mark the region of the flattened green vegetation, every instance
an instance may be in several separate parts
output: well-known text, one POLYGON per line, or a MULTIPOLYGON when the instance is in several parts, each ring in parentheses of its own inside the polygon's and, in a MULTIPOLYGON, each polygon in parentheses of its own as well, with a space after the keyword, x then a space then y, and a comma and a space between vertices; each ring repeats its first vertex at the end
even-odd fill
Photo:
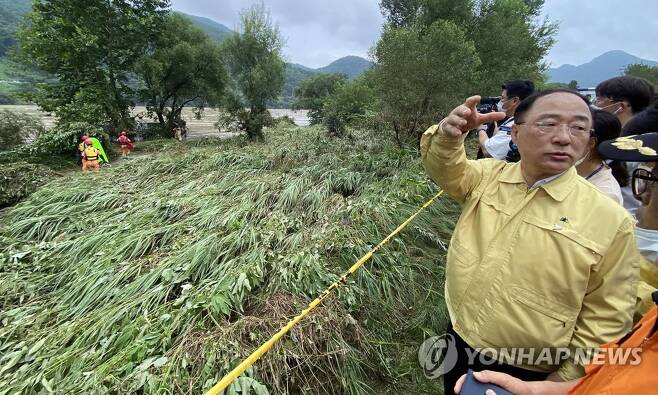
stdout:
MULTIPOLYGON (((0 217, 0 393, 136 393, 200 393, 218 380, 299 311, 367 251, 414 212, 437 189, 425 178, 416 149, 401 149, 379 136, 358 133, 342 140, 328 139, 320 129, 288 128, 269 133, 267 144, 248 144, 240 139, 172 145, 95 174, 75 174, 50 183, 0 217)), ((287 336, 231 390, 247 393, 413 393, 438 390, 438 382, 426 381, 416 360, 417 348, 425 337, 441 330, 447 318, 442 297, 445 250, 459 207, 444 197, 414 221, 341 290, 287 336)))

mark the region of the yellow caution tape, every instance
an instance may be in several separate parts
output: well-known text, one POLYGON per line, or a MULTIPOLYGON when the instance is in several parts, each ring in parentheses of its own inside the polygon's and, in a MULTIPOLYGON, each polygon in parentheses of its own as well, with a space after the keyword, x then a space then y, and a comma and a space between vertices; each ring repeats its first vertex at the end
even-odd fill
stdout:
POLYGON ((218 395, 223 391, 235 380, 276 344, 276 342, 288 332, 325 299, 330 295, 333 290, 344 284, 349 276, 355 272, 379 250, 383 246, 387 243, 409 224, 413 219, 443 194, 443 191, 439 191, 419 209, 376 246, 362 257, 346 272, 335 282, 330 285, 321 295, 314 300, 298 315, 291 320, 281 329, 230 372, 221 379, 217 384, 207 391, 205 395, 218 395))

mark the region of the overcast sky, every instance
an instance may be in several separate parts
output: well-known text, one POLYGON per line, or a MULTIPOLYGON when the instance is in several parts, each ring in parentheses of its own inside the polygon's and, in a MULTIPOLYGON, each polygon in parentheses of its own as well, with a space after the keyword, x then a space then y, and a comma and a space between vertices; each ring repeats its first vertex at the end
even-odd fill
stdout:
MULTIPOLYGON (((658 23, 654 20, 658 14, 658 0, 546 0, 544 15, 561 23, 557 41, 547 59, 554 67, 565 63, 582 64, 609 50, 621 49, 640 57, 658 61, 658 46, 654 43, 658 35, 658 23)), ((270 11, 286 41, 284 52, 286 60, 312 67, 322 67, 343 56, 352 55, 367 57, 368 52, 380 35, 383 22, 377 0, 267 0, 263 3, 270 11)), ((173 8, 190 14, 208 17, 235 30, 239 26, 239 11, 258 0, 172 0, 173 8)))

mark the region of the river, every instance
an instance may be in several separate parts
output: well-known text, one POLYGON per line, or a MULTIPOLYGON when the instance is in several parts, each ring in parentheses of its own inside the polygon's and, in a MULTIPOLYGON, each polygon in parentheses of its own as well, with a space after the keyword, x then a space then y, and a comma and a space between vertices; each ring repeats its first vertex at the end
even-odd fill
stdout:
MULTIPOLYGON (((200 119, 197 119, 191 108, 185 108, 182 115, 186 122, 189 130, 188 136, 193 137, 203 137, 222 136, 226 134, 226 131, 220 132, 214 125, 218 119, 220 113, 215 109, 205 109, 201 115, 200 119)), ((0 105, 0 110, 8 110, 19 113, 25 113, 40 117, 46 128, 49 129, 55 125, 57 119, 53 115, 42 111, 35 105, 0 105)), ((287 109, 271 109, 269 110, 274 118, 285 116, 291 117, 298 126, 309 126, 308 110, 299 110, 295 111, 287 109)), ((141 112, 146 112, 146 108, 142 106, 138 106, 133 109, 132 113, 135 115, 141 112)), ((154 118, 151 122, 158 122, 154 118)))

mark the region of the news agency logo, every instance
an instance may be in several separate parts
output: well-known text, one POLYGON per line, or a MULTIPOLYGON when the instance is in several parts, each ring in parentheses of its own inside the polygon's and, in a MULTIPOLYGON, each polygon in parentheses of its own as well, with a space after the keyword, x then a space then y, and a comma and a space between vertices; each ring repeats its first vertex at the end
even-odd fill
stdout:
MULTIPOLYGON (((575 363, 582 366, 591 365, 639 365, 642 361, 642 347, 628 348, 615 347, 609 348, 513 348, 478 348, 474 349, 466 348, 464 350, 468 365, 492 366, 498 364, 503 364, 515 366, 559 366, 567 360, 571 360, 575 363)), ((418 351, 418 361, 428 379, 436 379, 451 371, 456 365, 458 358, 458 353, 455 338, 450 334, 428 338, 422 343, 418 351)))
POLYGON ((418 352, 418 360, 423 370, 426 377, 430 379, 436 379, 447 373, 454 368, 457 362, 458 356, 455 338, 450 334, 443 334, 445 335, 431 337, 424 341, 421 345, 418 352))

